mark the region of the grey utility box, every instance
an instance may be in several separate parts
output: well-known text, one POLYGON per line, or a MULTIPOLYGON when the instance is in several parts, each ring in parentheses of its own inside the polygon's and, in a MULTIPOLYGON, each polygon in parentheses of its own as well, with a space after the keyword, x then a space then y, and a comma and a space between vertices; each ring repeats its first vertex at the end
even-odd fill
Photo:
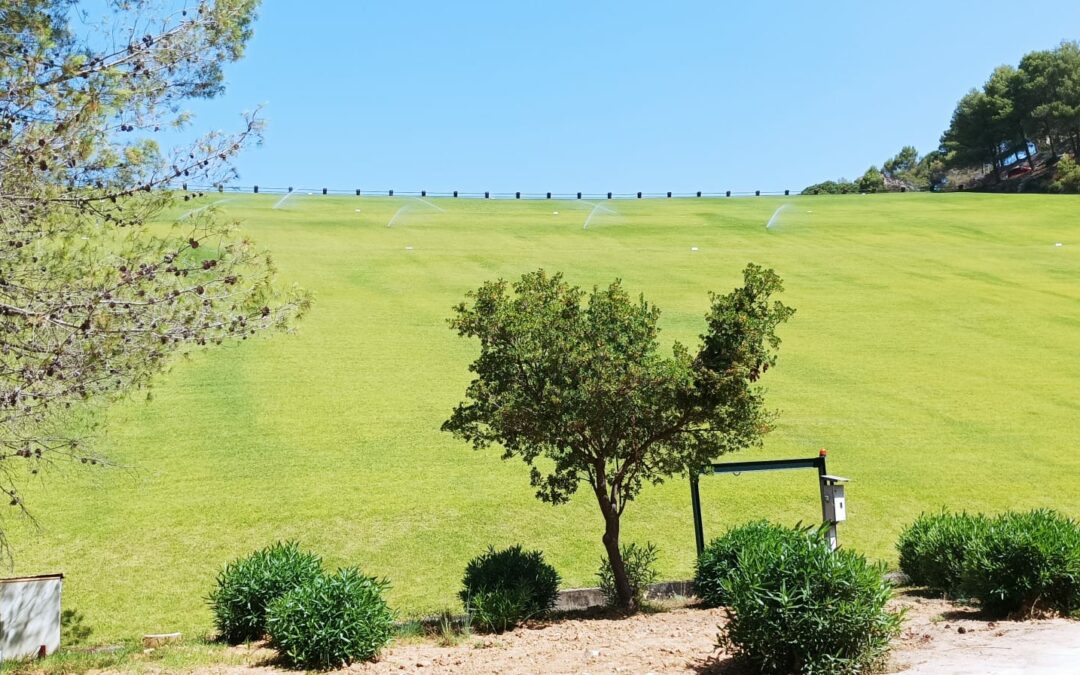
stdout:
POLYGON ((0 579, 0 659, 4 662, 53 653, 60 647, 62 574, 54 574, 31 577, 0 579))
POLYGON ((838 523, 846 521, 846 509, 845 488, 843 484, 826 484, 823 489, 823 493, 824 521, 832 523, 838 523))

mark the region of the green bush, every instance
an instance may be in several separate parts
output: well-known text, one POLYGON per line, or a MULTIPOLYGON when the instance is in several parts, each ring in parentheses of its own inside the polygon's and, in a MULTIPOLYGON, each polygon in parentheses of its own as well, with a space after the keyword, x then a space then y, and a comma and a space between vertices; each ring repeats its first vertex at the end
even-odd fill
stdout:
POLYGON ((214 617, 214 621, 221 638, 233 644, 262 638, 266 631, 266 608, 270 602, 301 584, 323 574, 321 559, 316 555, 302 551, 296 542, 280 542, 240 559, 228 563, 218 575, 216 588, 208 598, 214 617))
MULTIPOLYGON (((658 556, 658 551, 655 545, 648 543, 644 546, 631 543, 620 548, 621 554, 637 608, 642 605, 650 587, 658 578, 655 566, 658 556)), ((617 606, 618 600, 615 582, 609 559, 605 556, 601 561, 597 574, 600 589, 608 606, 617 606)))
POLYGON ((1024 513, 1005 513, 991 521, 980 546, 969 552, 966 562, 963 580, 965 590, 979 600, 984 609, 996 615, 1021 614, 1027 615, 1042 610, 1050 610, 1066 615, 1074 615, 1080 612, 1080 523, 1052 510, 1042 509, 1024 513))
POLYGON ((858 192, 858 186, 854 183, 841 178, 839 181, 835 181, 829 180, 809 186, 803 190, 801 194, 806 195, 837 194, 850 194, 858 192))
POLYGON ((758 672, 777 673, 859 673, 881 664, 887 656, 891 639, 899 632, 902 615, 885 610, 892 590, 883 577, 884 567, 869 563, 862 555, 843 549, 832 552, 821 530, 794 528, 792 536, 775 536, 744 546, 738 556, 738 563, 721 583, 730 619, 720 628, 719 643, 758 672))
POLYGON ((269 604, 266 625, 272 643, 292 666, 306 668, 327 669, 373 659, 390 640, 394 632, 393 615, 382 596, 389 584, 385 581, 366 576, 354 568, 343 568, 333 575, 320 575, 289 591, 269 604))
POLYGON ((486 631, 501 632, 512 629, 523 621, 550 611, 558 598, 559 575, 552 566, 546 563, 541 551, 525 551, 520 544, 505 549, 497 551, 492 547, 468 563, 462 583, 464 588, 458 593, 475 625, 486 631))
POLYGON ((789 541, 802 536, 799 530, 788 528, 762 520, 731 528, 726 533, 710 542, 698 558, 695 571, 694 586, 696 594, 706 606, 717 607, 726 604, 726 597, 723 590, 722 583, 737 566, 739 556, 746 547, 754 545, 761 545, 768 542, 772 545, 778 545, 780 541, 789 541))
POLYGON ((989 522, 985 516, 963 513, 955 514, 944 512, 933 514, 923 514, 902 532, 897 543, 900 568, 910 579, 913 585, 926 587, 935 592, 952 597, 959 597, 965 595, 962 584, 967 557, 982 544, 989 522))
POLYGON ((1055 168, 1054 179, 1050 186, 1051 191, 1063 193, 1080 193, 1080 167, 1072 156, 1067 154, 1062 156, 1055 168))

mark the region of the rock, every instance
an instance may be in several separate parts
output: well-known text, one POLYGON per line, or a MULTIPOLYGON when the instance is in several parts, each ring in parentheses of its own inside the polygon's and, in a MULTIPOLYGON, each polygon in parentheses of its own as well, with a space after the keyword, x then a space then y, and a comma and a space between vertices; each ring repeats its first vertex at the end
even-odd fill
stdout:
POLYGON ((901 571, 893 571, 884 575, 884 579, 889 583, 895 587, 909 586, 911 582, 910 577, 901 571))
POLYGON ((960 626, 957 630, 958 634, 965 634, 968 632, 966 628, 962 626, 960 626))
POLYGON ((175 633, 153 634, 143 635, 143 642, 145 648, 153 648, 168 644, 179 642, 183 636, 180 632, 175 633))

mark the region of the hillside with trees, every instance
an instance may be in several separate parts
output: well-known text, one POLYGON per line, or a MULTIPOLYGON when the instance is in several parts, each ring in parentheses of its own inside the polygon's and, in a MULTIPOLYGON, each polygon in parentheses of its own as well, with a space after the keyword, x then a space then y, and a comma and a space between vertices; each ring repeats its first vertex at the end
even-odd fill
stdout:
POLYGON ((858 192, 973 189, 999 191, 1080 192, 1080 169, 1075 161, 1080 152, 1080 43, 1068 40, 1054 49, 1027 53, 1016 67, 1003 65, 996 68, 982 87, 970 90, 958 102, 937 149, 921 157, 913 146, 907 146, 879 168, 873 165, 857 181, 828 181, 807 187, 802 194, 840 194, 858 192))

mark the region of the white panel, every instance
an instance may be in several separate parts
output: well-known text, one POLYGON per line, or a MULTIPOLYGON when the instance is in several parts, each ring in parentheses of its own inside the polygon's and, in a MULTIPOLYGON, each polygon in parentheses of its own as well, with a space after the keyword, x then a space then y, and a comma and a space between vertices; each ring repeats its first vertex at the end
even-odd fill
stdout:
POLYGON ((6 580, 0 580, 0 657, 5 661, 36 656, 44 645, 46 653, 52 653, 59 647, 62 580, 61 576, 6 580))

